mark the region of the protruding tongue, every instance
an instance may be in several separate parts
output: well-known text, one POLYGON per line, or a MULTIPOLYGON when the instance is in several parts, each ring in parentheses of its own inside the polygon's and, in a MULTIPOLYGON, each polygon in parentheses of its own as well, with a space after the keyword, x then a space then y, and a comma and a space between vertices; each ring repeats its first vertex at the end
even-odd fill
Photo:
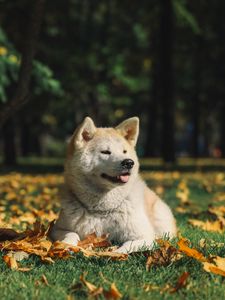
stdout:
POLYGON ((119 179, 122 181, 120 182, 127 183, 129 179, 129 175, 119 175, 119 179))

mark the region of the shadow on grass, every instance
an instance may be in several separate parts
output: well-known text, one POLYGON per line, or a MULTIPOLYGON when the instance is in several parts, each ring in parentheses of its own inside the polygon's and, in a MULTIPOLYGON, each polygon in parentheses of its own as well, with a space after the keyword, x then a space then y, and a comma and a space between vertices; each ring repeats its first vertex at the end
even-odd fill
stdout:
MULTIPOLYGON (((190 172, 194 172, 198 171, 203 172, 209 172, 214 171, 225 172, 225 159, 220 159, 202 158, 198 159, 188 158, 178 158, 176 163, 171 164, 165 163, 159 158, 140 158, 140 171, 169 171, 190 172)), ((18 163, 14 166, 5 166, 2 164, 0 164, 0 174, 12 172, 31 173, 31 174, 40 173, 59 173, 63 172, 64 158, 46 157, 29 157, 27 158, 18 158, 18 163)))

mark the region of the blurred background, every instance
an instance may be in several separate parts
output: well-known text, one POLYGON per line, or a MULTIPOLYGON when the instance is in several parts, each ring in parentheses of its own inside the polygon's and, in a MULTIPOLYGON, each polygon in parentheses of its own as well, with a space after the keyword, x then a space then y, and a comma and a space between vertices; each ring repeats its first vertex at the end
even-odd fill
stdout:
POLYGON ((141 157, 154 157, 168 163, 173 163, 181 157, 210 157, 216 159, 225 157, 225 24, 223 20, 225 9, 225 0, 206 1, 166 0, 130 1, 106 0, 54 0, 12 1, 0 0, 0 148, 1 164, 12 166, 30 159, 38 161, 42 159, 61 161, 65 154, 66 141, 76 127, 87 114, 93 118, 97 126, 114 126, 124 119, 136 115, 141 119, 141 132, 137 150, 141 157))

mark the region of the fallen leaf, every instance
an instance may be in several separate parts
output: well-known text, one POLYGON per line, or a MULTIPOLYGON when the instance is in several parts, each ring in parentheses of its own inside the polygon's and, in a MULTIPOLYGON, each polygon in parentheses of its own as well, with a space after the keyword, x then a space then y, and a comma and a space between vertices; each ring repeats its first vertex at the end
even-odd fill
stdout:
POLYGON ((27 272, 32 270, 32 268, 28 267, 20 267, 16 270, 23 272, 27 272))
POLYGON ((108 235, 104 235, 99 237, 95 234, 97 233, 94 233, 87 235, 84 240, 78 242, 78 246, 79 246, 83 248, 92 248, 103 247, 107 247, 111 246, 111 244, 107 239, 108 235))
POLYGON ((205 271, 210 272, 215 274, 220 275, 225 277, 225 258, 217 256, 212 258, 213 263, 205 262, 203 262, 203 267, 205 271))
POLYGON ((189 221, 188 221, 191 225, 199 227, 204 230, 209 231, 217 232, 222 233, 224 230, 224 225, 222 220, 210 221, 209 220, 205 221, 198 220, 194 219, 189 219, 189 221))
POLYGON ((225 201, 225 193, 224 192, 220 192, 218 193, 214 196, 213 201, 217 202, 221 202, 225 201))
POLYGON ((160 247, 160 248, 155 250, 151 252, 147 259, 146 266, 146 270, 149 270, 153 265, 156 266, 166 266, 170 264, 170 263, 180 259, 182 257, 181 256, 177 249, 171 245, 169 241, 160 239, 158 239, 156 240, 160 247))
POLYGON ((12 240, 14 239, 21 238, 23 235, 23 233, 19 233, 16 231, 10 228, 0 228, 0 242, 8 240, 12 240))
POLYGON ((212 206, 208 208, 208 211, 213 214, 219 217, 223 217, 225 214, 225 206, 221 206, 213 207, 212 206))
POLYGON ((43 274, 42 273, 41 280, 46 286, 50 286, 50 284, 49 284, 47 279, 45 275, 43 274))
POLYGON ((109 291, 104 291, 103 293, 106 299, 116 299, 114 300, 120 299, 122 298, 122 294, 120 293, 115 284, 116 283, 112 283, 109 291))
POLYGON ((182 180, 182 182, 181 180, 177 187, 176 197, 180 200, 181 204, 186 204, 184 205, 190 204, 189 197, 190 192, 188 187, 186 181, 182 180))
POLYGON ((170 293, 174 293, 178 291, 180 289, 186 286, 187 282, 187 278, 188 278, 190 274, 188 272, 184 272, 178 279, 177 283, 170 291, 170 293))
POLYGON ((4 261, 10 269, 18 270, 16 269, 18 269, 18 265, 16 259, 12 256, 8 256, 7 254, 3 256, 3 259, 4 261))
POLYGON ((114 252, 106 251, 96 251, 84 249, 80 248, 80 251, 85 255, 83 256, 90 257, 94 256, 96 257, 100 257, 111 258, 113 260, 127 260, 128 256, 128 254, 114 252))
POLYGON ((187 239, 183 238, 182 238, 177 242, 180 251, 188 256, 196 259, 202 262, 204 262, 208 261, 207 258, 205 258, 203 254, 197 250, 189 247, 189 241, 187 239))
POLYGON ((29 256, 29 254, 23 251, 17 251, 19 252, 11 251, 7 254, 7 255, 11 257, 14 257, 16 261, 22 261, 23 259, 27 259, 29 256))
POLYGON ((160 287, 155 285, 149 284, 145 284, 143 287, 144 291, 147 292, 151 291, 152 290, 159 290, 160 288, 160 287))
POLYGON ((176 213, 177 212, 183 214, 188 212, 188 211, 186 207, 178 206, 175 208, 176 213))
POLYGON ((199 245, 201 248, 205 248, 207 244, 206 241, 206 239, 202 239, 204 238, 200 239, 199 244, 199 245))
MULTIPOLYGON (((115 284, 116 283, 112 283, 110 286, 110 289, 108 290, 103 289, 103 287, 99 287, 88 281, 87 281, 85 277, 86 277, 87 273, 85 273, 79 277, 82 284, 86 287, 88 291, 88 295, 92 297, 96 297, 101 295, 104 296, 105 299, 113 299, 115 300, 120 299, 122 298, 122 294, 119 291, 115 284)), ((78 283, 72 287, 73 292, 74 291, 81 289, 83 287, 78 283)), ((104 280, 108 282, 108 280, 106 280, 103 275, 102 276, 104 279, 104 280)))
POLYGON ((87 273, 85 275, 81 275, 80 278, 80 280, 87 288, 90 296, 95 297, 98 295, 102 294, 103 293, 103 289, 102 287, 98 287, 86 280, 85 277, 87 273))

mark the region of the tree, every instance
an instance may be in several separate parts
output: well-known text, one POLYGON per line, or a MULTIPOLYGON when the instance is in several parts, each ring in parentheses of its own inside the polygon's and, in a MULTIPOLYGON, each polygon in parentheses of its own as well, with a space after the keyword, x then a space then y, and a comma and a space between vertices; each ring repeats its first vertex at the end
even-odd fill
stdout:
POLYGON ((174 122, 174 103, 173 70, 173 50, 174 30, 173 26, 174 20, 173 5, 172 0, 161 0, 161 4, 160 29, 160 41, 159 50, 160 76, 159 88, 160 98, 160 103, 162 107, 162 155, 165 162, 175 162, 175 151, 174 122))
POLYGON ((29 86, 30 81, 32 72, 32 66, 37 46, 37 40, 39 33, 42 19, 45 0, 37 0, 33 2, 33 6, 30 17, 30 22, 27 26, 28 30, 27 37, 24 39, 25 43, 21 60, 17 85, 13 98, 5 103, 1 108, 0 117, 0 129, 4 124, 15 112, 17 110, 27 102, 29 98, 28 94, 29 86))

